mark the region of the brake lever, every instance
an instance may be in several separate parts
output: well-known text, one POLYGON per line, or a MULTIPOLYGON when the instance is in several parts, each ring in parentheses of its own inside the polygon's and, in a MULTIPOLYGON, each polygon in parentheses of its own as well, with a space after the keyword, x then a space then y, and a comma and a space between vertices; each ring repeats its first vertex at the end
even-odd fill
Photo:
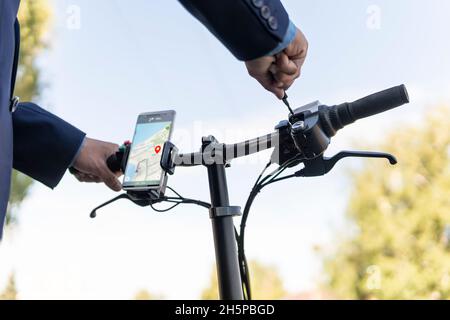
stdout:
POLYGON ((378 152, 356 151, 343 151, 330 158, 320 157, 315 159, 309 160, 304 161, 304 168, 294 174, 298 177, 313 177, 322 176, 328 173, 333 169, 337 162, 345 158, 353 157, 364 158, 383 158, 388 160, 391 165, 396 165, 398 162, 396 158, 392 155, 387 153, 378 152))
POLYGON ((97 217, 97 211, 102 208, 108 205, 121 199, 125 199, 130 201, 139 206, 144 207, 152 205, 163 201, 165 198, 160 196, 156 191, 152 190, 148 191, 138 191, 123 193, 93 209, 90 214, 91 219, 97 217))

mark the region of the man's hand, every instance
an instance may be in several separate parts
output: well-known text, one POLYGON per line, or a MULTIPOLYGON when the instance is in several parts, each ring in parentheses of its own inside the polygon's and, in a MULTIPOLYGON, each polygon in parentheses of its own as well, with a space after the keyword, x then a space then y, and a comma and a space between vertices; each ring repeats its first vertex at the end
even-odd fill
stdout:
POLYGON ((301 69, 307 56, 308 48, 308 42, 302 32, 298 28, 293 41, 281 52, 274 56, 267 56, 246 62, 246 66, 250 75, 254 78, 267 90, 275 94, 279 99, 283 98, 285 92, 301 74, 301 69))
POLYGON ((307 55, 308 49, 308 43, 303 33, 298 29, 297 30, 296 35, 293 41, 280 53, 276 55, 277 60, 275 65, 271 66, 271 72, 273 76, 276 81, 283 84, 283 89, 287 90, 301 74, 301 69, 305 61, 307 55))
POLYGON ((106 160, 118 150, 119 146, 115 144, 92 139, 86 138, 82 147, 74 163, 73 167, 79 171, 75 175, 78 180, 82 182, 94 182, 99 183, 103 182, 110 188, 115 191, 121 191, 121 184, 117 178, 120 174, 119 173, 115 174, 107 167, 106 160))
POLYGON ((249 75, 254 78, 267 90, 273 93, 280 99, 282 99, 284 95, 283 84, 276 81, 271 71, 271 67, 276 63, 276 58, 272 56, 265 56, 260 58, 248 61, 245 62, 249 75))

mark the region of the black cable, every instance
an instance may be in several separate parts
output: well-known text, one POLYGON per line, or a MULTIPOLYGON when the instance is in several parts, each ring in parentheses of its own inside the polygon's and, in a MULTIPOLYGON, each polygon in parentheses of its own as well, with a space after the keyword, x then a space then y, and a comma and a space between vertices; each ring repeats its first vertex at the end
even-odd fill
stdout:
POLYGON ((179 193, 169 186, 167 186, 167 190, 168 188, 170 190, 180 198, 185 198, 183 197, 179 194, 179 193))
POLYGON ((196 200, 195 200, 184 198, 182 202, 180 203, 187 204, 194 204, 203 207, 207 209, 209 209, 211 208, 211 204, 202 201, 196 200))
POLYGON ((174 193, 177 197, 168 197, 166 196, 162 198, 159 202, 163 202, 174 203, 174 205, 168 208, 164 209, 159 209, 154 207, 154 203, 151 203, 150 206, 154 211, 162 213, 167 212, 175 208, 176 207, 181 204, 193 204, 201 206, 208 209, 211 207, 211 204, 198 200, 191 199, 187 198, 185 198, 179 193, 172 188, 168 186, 167 187, 168 189, 174 193))
POLYGON ((250 194, 245 206, 243 216, 241 222, 240 234, 240 238, 241 246, 244 247, 244 240, 246 223, 248 218, 248 214, 251 206, 257 194, 267 185, 271 183, 270 179, 275 179, 290 166, 293 162, 297 161, 298 157, 296 156, 288 161, 282 166, 281 166, 271 173, 262 179, 261 179, 266 170, 269 168, 272 163, 270 162, 266 165, 262 172, 259 176, 250 194), (270 183, 266 183, 268 180, 270 183))
POLYGON ((274 179, 270 181, 265 184, 264 183, 264 187, 268 185, 273 183, 278 182, 292 178, 297 177, 299 177, 295 174, 291 174, 293 175, 288 175, 283 177, 274 179))
MULTIPOLYGON (((241 258, 240 253, 238 250, 239 269, 241 277, 241 286, 244 298, 244 300, 249 300, 248 296, 247 291, 246 285, 249 283, 245 281, 247 273, 246 272, 244 263, 241 262, 243 261, 241 258)), ((239 246, 240 238, 240 237, 236 227, 234 227, 236 242, 239 246)))
MULTIPOLYGON (((240 233, 238 237, 238 256, 240 268, 243 291, 245 295, 246 300, 251 300, 251 291, 250 278, 248 268, 247 260, 245 254, 244 247, 244 243, 245 227, 248 216, 248 210, 246 210, 249 202, 249 200, 247 200, 246 206, 244 210, 243 216, 241 220, 240 233)), ((261 177, 262 178, 265 172, 270 166, 273 163, 269 162, 264 168, 258 177, 252 189, 251 196, 257 189, 258 184, 262 182, 261 177)))
MULTIPOLYGON (((238 233, 235 227, 235 235, 238 246, 238 251, 239 267, 241 275, 243 295, 246 300, 251 300, 251 287, 248 262, 245 253, 244 244, 246 221, 247 221, 251 206, 258 193, 266 186, 272 183, 286 179, 286 177, 282 178, 278 178, 285 170, 297 160, 297 156, 290 160, 263 178, 264 174, 272 163, 270 162, 266 165, 258 177, 254 185, 246 204, 241 222, 240 233, 238 233)), ((167 202, 174 203, 174 205, 166 209, 157 209, 151 204, 152 209, 158 212, 167 212, 182 204, 195 204, 207 208, 211 208, 211 204, 202 201, 185 198, 171 187, 166 187, 178 197, 164 197, 161 202, 167 202)))
POLYGON ((177 198, 175 197, 164 197, 166 198, 162 201, 168 202, 184 204, 193 204, 198 205, 205 208, 209 209, 211 208, 211 204, 198 200, 191 199, 182 197, 177 198))
MULTIPOLYGON (((294 157, 272 172, 263 177, 265 173, 272 163, 270 162, 266 165, 258 177, 247 200, 241 221, 240 232, 235 228, 235 235, 238 246, 239 269, 241 274, 242 288, 245 300, 252 300, 249 266, 245 253, 245 233, 246 223, 249 215, 250 209, 256 197, 263 188, 273 183, 297 176, 295 175, 291 175, 279 178, 279 176, 295 162, 299 157, 294 157)), ((171 187, 166 187, 176 195, 176 197, 163 197, 160 202, 175 203, 171 207, 164 209, 159 209, 154 207, 154 203, 150 204, 151 207, 154 211, 162 213, 167 212, 182 204, 193 204, 201 206, 208 209, 211 208, 211 204, 198 200, 185 198, 171 187)))
MULTIPOLYGON (((178 202, 176 203, 172 206, 166 209, 158 209, 154 207, 154 204, 150 204, 150 207, 155 211, 160 213, 164 213, 169 211, 173 209, 182 203, 183 202, 178 202)), ((170 202, 169 200, 168 202, 170 202)))
POLYGON ((263 179, 262 178, 265 172, 270 166, 273 163, 269 162, 258 177, 253 187, 250 195, 245 206, 243 214, 241 221, 240 231, 238 243, 238 255, 243 286, 243 290, 245 293, 247 300, 251 300, 251 288, 249 271, 247 259, 245 253, 244 246, 245 228, 249 210, 248 209, 251 204, 259 191, 259 184, 265 181, 265 180, 272 175, 270 174, 263 179))
POLYGON ((294 157, 288 161, 277 170, 276 170, 275 174, 274 174, 268 179, 268 183, 266 183, 262 184, 262 188, 261 189, 267 185, 276 181, 280 181, 285 179, 279 178, 281 179, 277 179, 283 172, 289 168, 295 163, 299 160, 299 156, 296 156, 294 157))
POLYGON ((263 188, 273 183, 295 177, 294 175, 278 178, 282 173, 297 161, 299 160, 299 156, 295 156, 277 169, 263 178, 262 177, 267 169, 269 168, 272 163, 270 162, 266 165, 262 172, 259 176, 254 185, 245 205, 243 215, 241 220, 240 233, 238 236, 238 255, 241 275, 243 290, 247 300, 251 300, 251 286, 250 281, 249 268, 245 252, 245 233, 246 223, 249 215, 250 209, 256 197, 263 188))
POLYGON ((249 268, 248 262, 246 256, 244 252, 243 258, 243 262, 245 266, 246 284, 246 292, 247 300, 251 300, 252 299, 251 290, 251 280, 249 268))

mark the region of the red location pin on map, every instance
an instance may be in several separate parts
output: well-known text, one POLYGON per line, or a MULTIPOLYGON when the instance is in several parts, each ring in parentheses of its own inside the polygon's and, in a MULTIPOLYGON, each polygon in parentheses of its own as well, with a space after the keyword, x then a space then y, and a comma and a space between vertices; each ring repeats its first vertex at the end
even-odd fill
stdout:
POLYGON ((155 149, 156 154, 157 154, 161 151, 161 147, 160 146, 156 146, 155 149))

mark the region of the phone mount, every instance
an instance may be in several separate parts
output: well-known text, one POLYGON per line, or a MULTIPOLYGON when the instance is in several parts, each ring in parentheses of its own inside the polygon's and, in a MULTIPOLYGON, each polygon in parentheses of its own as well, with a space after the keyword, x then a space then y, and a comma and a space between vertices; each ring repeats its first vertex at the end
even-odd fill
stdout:
MULTIPOLYGON (((92 210, 90 214, 90 218, 95 218, 98 210, 112 203, 122 199, 128 200, 139 206, 143 207, 150 206, 165 200, 164 192, 158 192, 157 190, 137 191, 129 190, 102 204, 92 210)), ((131 141, 125 141, 123 145, 120 146, 118 151, 107 159, 107 164, 110 170, 114 172, 125 172, 126 165, 131 147, 131 141)), ((172 155, 173 154, 178 152, 178 150, 174 144, 168 141, 164 144, 160 164, 161 168, 168 174, 173 175, 175 170, 175 166, 172 155)))

